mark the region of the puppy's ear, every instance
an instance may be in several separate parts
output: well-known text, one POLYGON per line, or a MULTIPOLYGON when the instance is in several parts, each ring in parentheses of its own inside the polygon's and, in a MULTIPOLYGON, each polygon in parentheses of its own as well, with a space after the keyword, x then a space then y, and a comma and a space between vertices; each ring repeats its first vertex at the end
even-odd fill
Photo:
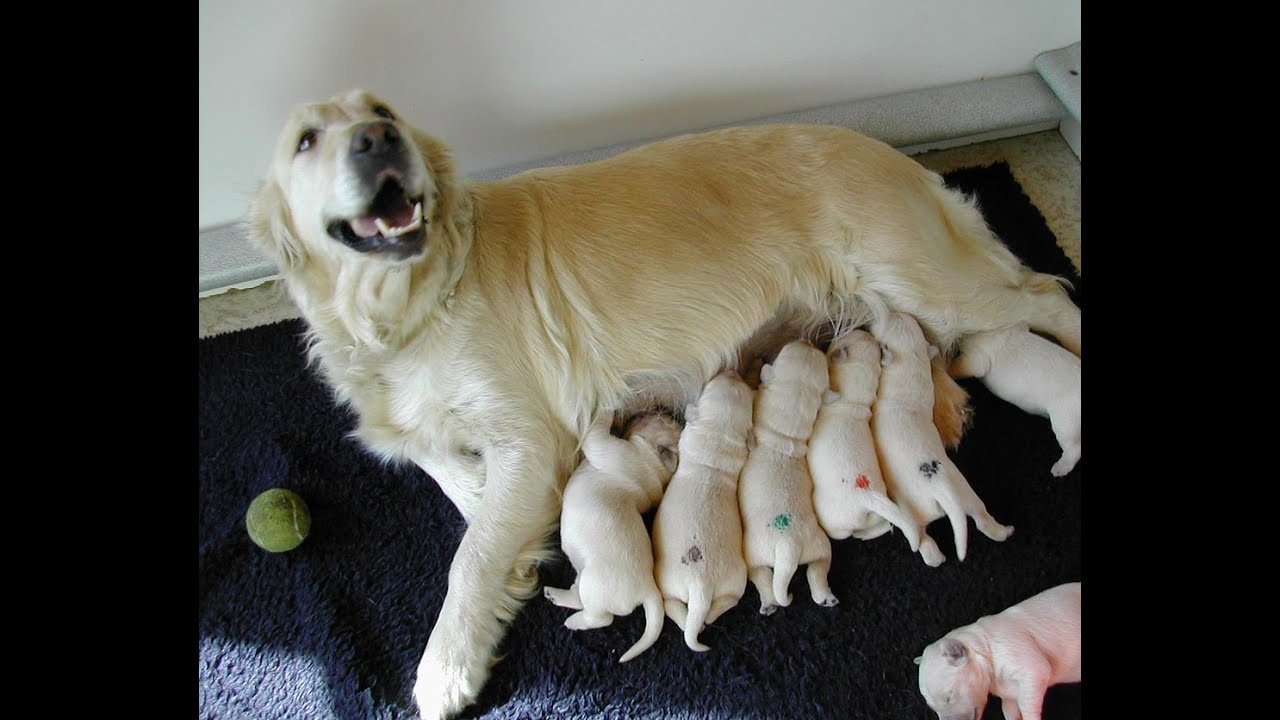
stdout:
POLYGON ((967 649, 963 644, 956 640, 952 639, 947 639, 943 644, 940 650, 942 655, 949 665, 956 666, 964 664, 967 660, 967 649))
POLYGON ((678 462, 678 456, 675 449, 666 445, 661 445, 657 448, 659 458, 663 465, 669 472, 674 473, 677 468, 678 462))
POLYGON ((932 344, 930 344, 927 351, 929 359, 932 359, 939 356, 940 352, 938 347, 932 344))
POLYGON ((913 659, 914 664, 918 665, 922 664, 922 660, 923 660, 922 656, 918 657, 917 657, 913 659))
POLYGON ((831 356, 831 361, 838 363, 847 362, 849 355, 849 347, 846 345, 837 349, 831 356))
POLYGON ((274 180, 267 180, 261 186, 250 206, 248 226, 251 241, 285 272, 293 269, 302 263, 304 252, 293 229, 287 207, 278 185, 274 180))
POLYGON ((772 382, 775 374, 773 366, 766 363, 761 367, 760 376, 761 384, 767 384, 772 382))
POLYGON ((823 404, 825 405, 830 404, 840 398, 839 393, 829 388, 823 393, 823 404))
POLYGON ((757 446, 756 435, 754 430, 749 430, 746 437, 746 444, 749 451, 754 451, 757 446))
POLYGON ((893 354, 889 347, 883 343, 880 343, 881 353, 881 363, 882 367, 890 364, 893 358, 893 354))
POLYGON ((695 422, 697 414, 697 404, 689 404, 685 408, 684 413, 685 425, 695 422))

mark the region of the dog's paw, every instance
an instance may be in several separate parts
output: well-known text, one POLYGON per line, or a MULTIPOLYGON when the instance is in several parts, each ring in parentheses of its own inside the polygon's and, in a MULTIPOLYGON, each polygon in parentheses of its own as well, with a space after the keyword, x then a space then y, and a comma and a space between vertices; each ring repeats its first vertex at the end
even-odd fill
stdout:
POLYGON ((1079 458, 1064 455, 1052 466, 1050 471, 1052 476, 1057 477, 1063 477, 1070 473, 1074 468, 1079 458))
POLYGON ((776 604, 762 604, 760 608, 759 613, 766 616, 771 615, 775 613, 779 606, 776 604))
POLYGON ((938 567, 947 559, 930 537, 920 544, 920 554, 925 563, 931 567, 938 567))
POLYGON ((444 667, 430 662, 425 657, 419 667, 413 691, 414 701, 422 720, 446 720, 453 717, 474 701, 482 681, 474 682, 467 678, 467 672, 461 668, 444 667))
POLYGON ((836 607, 839 603, 838 599, 832 594, 816 597, 814 599, 816 603, 824 607, 836 607))

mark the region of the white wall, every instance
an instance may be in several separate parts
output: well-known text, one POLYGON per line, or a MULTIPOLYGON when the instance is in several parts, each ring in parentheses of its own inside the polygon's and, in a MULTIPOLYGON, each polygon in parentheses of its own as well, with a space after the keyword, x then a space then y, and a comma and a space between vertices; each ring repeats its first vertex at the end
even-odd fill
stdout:
POLYGON ((1031 72, 1034 55, 1081 40, 1079 0, 598 0, 200 0, 200 228, 239 220, 263 172, 288 109, 297 102, 319 100, 356 85, 379 93, 403 115, 452 146, 463 174, 564 153, 794 110, 960 82, 1031 72))

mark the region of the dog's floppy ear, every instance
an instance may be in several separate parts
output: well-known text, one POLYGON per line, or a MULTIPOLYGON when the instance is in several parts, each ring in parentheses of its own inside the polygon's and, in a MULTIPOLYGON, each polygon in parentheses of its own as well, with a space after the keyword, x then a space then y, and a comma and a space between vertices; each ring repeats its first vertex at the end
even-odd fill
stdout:
POLYGON ((668 471, 674 473, 678 465, 678 457, 676 449, 664 444, 658 446, 658 455, 661 462, 668 471))
POLYGON ((927 352, 930 359, 932 359, 939 356, 940 352, 939 348, 933 344, 929 344, 927 352))
POLYGON ((684 417, 686 425, 695 422, 697 414, 697 404, 689 404, 685 406, 684 417))
POLYGON ((761 367, 760 376, 761 385, 771 383, 774 376, 774 367, 770 364, 766 363, 761 367))
POLYGON ((918 665, 922 664, 923 658, 921 655, 920 657, 918 657, 914 658, 913 662, 917 665, 918 665))
POLYGON ((249 235, 254 244, 279 266, 282 273, 294 269, 303 262, 304 252, 293 229, 287 207, 278 185, 274 180, 266 180, 260 187, 250 206, 248 222, 249 235))
POLYGON ((831 361, 838 363, 847 362, 849 355, 849 348, 847 344, 838 348, 831 356, 831 361))
POLYGON ((829 388, 824 391, 822 401, 824 405, 830 404, 840 398, 840 394, 829 388))
POLYGON ((940 650, 943 657, 949 665, 956 666, 964 664, 967 660, 967 649, 963 644, 956 640, 947 638, 944 642, 940 650))

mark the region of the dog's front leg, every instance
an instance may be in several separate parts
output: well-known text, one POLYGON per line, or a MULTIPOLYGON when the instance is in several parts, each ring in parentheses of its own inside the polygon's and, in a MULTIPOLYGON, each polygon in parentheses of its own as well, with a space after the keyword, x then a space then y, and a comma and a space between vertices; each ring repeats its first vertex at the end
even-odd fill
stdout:
POLYGON ((488 677, 494 651, 505 631, 505 624, 537 590, 536 566, 550 554, 546 542, 560 511, 556 489, 559 469, 553 449, 525 448, 513 450, 498 448, 486 454, 486 484, 479 507, 463 537, 450 568, 447 595, 419 666, 413 694, 423 720, 447 719, 475 701, 488 677))

